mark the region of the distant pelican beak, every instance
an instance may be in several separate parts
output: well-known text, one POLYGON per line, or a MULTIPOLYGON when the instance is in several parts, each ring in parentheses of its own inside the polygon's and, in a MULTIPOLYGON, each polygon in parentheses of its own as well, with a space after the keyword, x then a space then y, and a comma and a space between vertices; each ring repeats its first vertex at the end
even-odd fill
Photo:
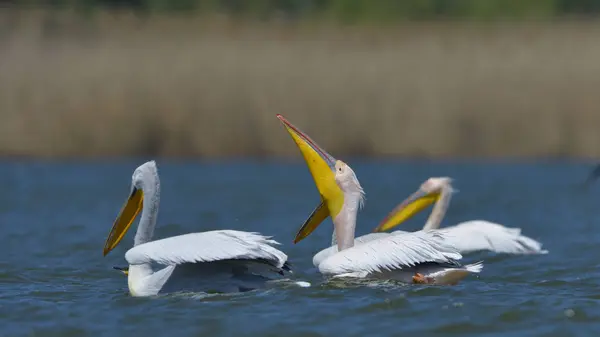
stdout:
POLYGON ((340 212, 344 198, 343 193, 335 181, 335 165, 336 159, 320 147, 304 133, 285 119, 282 115, 278 114, 277 117, 282 123, 298 147, 309 169, 321 197, 321 201, 301 227, 294 240, 295 244, 309 235, 329 216, 335 216, 340 212))
POLYGON ((399 225, 409 219, 422 210, 439 200, 441 194, 439 191, 429 192, 420 189, 411 195, 389 213, 387 217, 381 222, 377 228, 375 228, 374 232, 383 232, 399 225))
POLYGON ((108 236, 104 246, 103 255, 105 256, 119 244, 142 208, 143 202, 143 194, 142 190, 133 187, 130 195, 125 204, 119 213, 108 236))
POLYGON ((113 269, 120 271, 127 276, 128 276, 128 271, 129 267, 120 267, 114 266, 113 269))

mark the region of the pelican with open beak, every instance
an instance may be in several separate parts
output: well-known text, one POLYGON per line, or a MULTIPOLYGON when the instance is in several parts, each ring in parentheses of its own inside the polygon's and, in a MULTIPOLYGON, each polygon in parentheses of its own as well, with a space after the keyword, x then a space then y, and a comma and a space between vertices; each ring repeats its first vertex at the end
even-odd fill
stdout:
POLYGON ((379 278, 396 280, 408 283, 455 284, 471 273, 479 273, 484 265, 480 262, 471 265, 463 266, 457 261, 463 257, 453 247, 445 243, 444 235, 426 232, 393 234, 378 233, 363 240, 354 237, 357 213, 364 203, 365 194, 353 170, 345 163, 332 157, 305 134, 280 115, 277 115, 300 150, 307 164, 320 195, 321 201, 299 230, 294 241, 296 243, 311 234, 330 215, 334 225, 333 241, 330 253, 324 253, 321 260, 317 261, 317 267, 322 274, 335 277, 379 278))
MULTIPOLYGON (((542 243, 521 234, 521 228, 508 228, 496 223, 483 220, 474 220, 460 223, 450 227, 439 229, 442 220, 448 208, 450 200, 454 191, 452 187, 452 179, 448 177, 432 177, 423 182, 418 190, 397 206, 379 225, 374 231, 378 233, 389 230, 404 222, 434 203, 435 205, 423 228, 423 231, 434 230, 445 234, 449 243, 457 248, 461 254, 466 254, 481 251, 489 251, 497 253, 514 254, 546 254, 547 250, 542 249, 542 243)), ((403 231, 395 231, 391 234, 401 233, 403 231)))
POLYGON ((160 184, 156 165, 154 161, 149 161, 136 169, 133 174, 129 196, 117 217, 105 243, 103 254, 106 255, 120 243, 137 216, 141 212, 133 247, 126 252, 125 257, 130 266, 123 268, 115 268, 127 275, 129 292, 133 296, 149 296, 174 292, 237 292, 251 290, 262 287, 266 281, 277 278, 289 270, 286 254, 275 248, 278 243, 268 237, 255 233, 232 230, 218 230, 186 234, 152 241, 158 210, 160 195, 160 184), (152 268, 157 265, 162 266, 158 271, 152 268))

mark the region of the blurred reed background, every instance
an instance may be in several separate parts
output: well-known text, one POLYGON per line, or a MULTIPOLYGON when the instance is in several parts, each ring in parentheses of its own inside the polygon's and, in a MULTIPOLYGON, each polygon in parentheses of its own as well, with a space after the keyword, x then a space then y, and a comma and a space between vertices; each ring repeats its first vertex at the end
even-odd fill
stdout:
POLYGON ((424 157, 600 157, 600 11, 600 0, 339 0, 199 1, 193 0, 65 1, 38 2, 0 2, 0 156, 103 157, 142 155, 201 158, 299 156, 274 114, 282 113, 334 155, 424 157))

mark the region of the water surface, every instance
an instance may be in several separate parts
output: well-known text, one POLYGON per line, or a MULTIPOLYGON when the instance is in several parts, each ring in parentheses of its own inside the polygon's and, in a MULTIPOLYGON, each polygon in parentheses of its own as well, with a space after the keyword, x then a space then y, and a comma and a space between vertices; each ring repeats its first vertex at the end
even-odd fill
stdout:
MULTIPOLYGON (((0 321, 3 336, 334 336, 402 336, 413 332, 421 335, 492 336, 586 336, 600 332, 600 274, 597 259, 600 243, 600 185, 585 190, 581 185, 590 168, 589 164, 559 163, 520 164, 476 163, 373 162, 349 160, 367 193, 366 208, 359 214, 358 235, 370 232, 382 217, 429 176, 452 176, 459 193, 455 194, 443 226, 481 218, 522 229, 525 234, 542 241, 549 255, 508 257, 482 253, 467 256, 463 262, 485 261, 483 272, 454 287, 379 285, 352 286, 326 283, 311 265, 312 256, 330 243, 332 227, 329 220, 312 235, 295 246, 292 242, 296 230, 320 200, 304 163, 246 162, 211 163, 158 161, 162 186, 157 238, 190 232, 225 228, 260 232, 275 236, 295 267, 295 278, 313 283, 311 288, 299 288, 283 284, 265 291, 205 297, 171 296, 156 298, 133 298, 128 295, 126 278, 111 266, 125 266, 124 253, 132 245, 134 230, 106 257, 102 257, 102 246, 114 219, 128 193, 132 171, 144 160, 88 163, 0 162, 0 224, 2 231, 0 270, 0 321)), ((419 230, 427 216, 426 211, 403 225, 404 230, 419 230)))

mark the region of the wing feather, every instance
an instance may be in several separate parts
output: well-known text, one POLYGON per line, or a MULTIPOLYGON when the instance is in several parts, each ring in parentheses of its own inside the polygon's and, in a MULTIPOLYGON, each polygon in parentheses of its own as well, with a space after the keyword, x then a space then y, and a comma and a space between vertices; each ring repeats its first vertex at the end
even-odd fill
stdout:
MULTIPOLYGON (((338 248, 337 245, 333 245, 318 252, 313 258, 313 266, 318 267, 321 262, 330 256, 338 252, 338 248)), ((373 240, 378 238, 385 237, 389 235, 388 233, 370 233, 365 235, 355 238, 354 244, 356 245, 373 240)))
POLYGON ((283 268, 287 260, 287 255, 272 246, 280 244, 266 236, 256 233, 231 230, 216 230, 199 233, 193 233, 171 237, 142 244, 131 248, 125 255, 126 260, 132 265, 148 263, 158 263, 164 265, 175 265, 185 263, 191 263, 208 262, 221 260, 240 259, 263 261, 279 268, 283 268))
POLYGON ((461 254, 451 245, 447 243, 443 234, 432 231, 421 231, 412 233, 408 232, 398 233, 384 237, 371 240, 342 251, 327 258, 319 266, 319 270, 324 274, 339 274, 359 272, 375 273, 385 270, 395 270, 409 268, 418 264, 433 263, 459 265, 456 260, 462 259, 461 254))
POLYGON ((474 220, 461 223, 455 226, 439 229, 438 231, 446 235, 450 243, 456 247, 463 254, 479 251, 487 250, 498 253, 517 254, 544 254, 548 252, 542 249, 542 243, 521 234, 521 228, 509 228, 492 222, 481 220, 474 220))

